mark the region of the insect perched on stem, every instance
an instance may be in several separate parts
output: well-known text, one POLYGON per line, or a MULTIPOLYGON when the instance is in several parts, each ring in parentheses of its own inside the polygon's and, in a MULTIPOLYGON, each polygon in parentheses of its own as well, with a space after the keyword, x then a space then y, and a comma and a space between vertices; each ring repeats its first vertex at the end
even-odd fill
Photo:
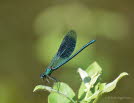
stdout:
POLYGON ((65 36, 59 48, 57 53, 56 54, 53 58, 52 60, 46 69, 45 72, 43 72, 40 76, 40 78, 44 79, 45 77, 46 79, 49 83, 48 79, 50 79, 56 81, 57 81, 54 77, 50 76, 53 71, 56 70, 65 64, 73 58, 78 54, 84 49, 90 45, 91 44, 95 42, 97 40, 92 40, 86 44, 79 50, 74 54, 71 56, 71 55, 73 52, 75 48, 76 44, 76 40, 77 36, 75 31, 72 30, 68 32, 65 36))

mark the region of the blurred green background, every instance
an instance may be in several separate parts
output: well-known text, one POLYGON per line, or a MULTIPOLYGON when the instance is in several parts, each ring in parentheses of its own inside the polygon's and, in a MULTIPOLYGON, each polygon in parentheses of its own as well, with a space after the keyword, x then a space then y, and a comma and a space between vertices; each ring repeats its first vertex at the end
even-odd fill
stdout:
POLYGON ((51 59, 57 51, 58 48, 66 32, 68 32, 71 28, 77 32, 77 46, 75 51, 92 39, 96 39, 98 41, 96 43, 89 47, 68 63, 52 74, 61 81, 68 83, 74 90, 76 93, 81 81, 78 73, 76 72, 78 67, 85 69, 94 61, 97 61, 103 69, 102 82, 110 82, 122 72, 128 72, 129 76, 122 79, 119 83, 117 87, 113 92, 106 95, 101 99, 100 98, 100 103, 134 103, 133 97, 134 75, 134 66, 133 62, 134 54, 134 39, 133 41, 134 35, 134 5, 133 7, 134 1, 132 0, 66 0, 68 1, 62 0, 0 0, 0 103, 47 103, 47 97, 49 93, 45 92, 33 93, 33 88, 38 84, 46 84, 40 79, 39 75, 44 71, 46 66, 50 63, 51 59), (118 98, 122 96, 122 99, 118 98))

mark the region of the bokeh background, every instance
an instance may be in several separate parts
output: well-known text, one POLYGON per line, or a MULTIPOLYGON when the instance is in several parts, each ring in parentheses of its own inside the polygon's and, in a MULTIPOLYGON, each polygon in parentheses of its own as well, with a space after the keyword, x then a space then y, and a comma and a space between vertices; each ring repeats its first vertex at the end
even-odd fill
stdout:
POLYGON ((116 88, 113 92, 103 96, 103 98, 98 102, 103 103, 134 103, 133 97, 134 77, 134 59, 134 28, 133 30, 134 24, 134 0, 66 0, 0 0, 0 103, 47 103, 47 97, 49 93, 45 92, 34 93, 32 92, 34 87, 39 84, 43 84, 50 85, 43 81, 38 77, 45 69, 45 68, 50 62, 55 53, 56 53, 60 43, 61 43, 62 39, 67 32, 72 29, 77 32, 77 46, 75 50, 77 50, 82 46, 89 41, 93 39, 98 41, 89 47, 68 63, 52 74, 61 81, 68 83, 74 90, 76 92, 77 92, 81 81, 78 73, 77 72, 77 68, 80 67, 86 69, 92 62, 97 61, 102 68, 103 69, 102 82, 110 82, 115 78, 122 72, 128 72, 129 76, 122 79, 118 84, 116 88))

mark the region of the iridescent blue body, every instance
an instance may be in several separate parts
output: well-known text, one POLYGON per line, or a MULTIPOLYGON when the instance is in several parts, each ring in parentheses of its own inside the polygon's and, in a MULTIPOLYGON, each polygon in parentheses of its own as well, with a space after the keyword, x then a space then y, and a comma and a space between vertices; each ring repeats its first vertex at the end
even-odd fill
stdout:
POLYGON ((89 42, 85 45, 79 50, 74 54, 71 56, 72 52, 73 54, 74 48, 75 50, 77 36, 75 31, 71 30, 71 32, 70 30, 64 38, 61 44, 59 49, 58 50, 58 51, 54 57, 53 58, 51 62, 46 69, 45 72, 40 75, 40 77, 44 79, 45 78, 47 78, 55 80, 54 78, 50 76, 53 71, 56 70, 69 61, 82 51, 84 49, 88 46, 96 41, 97 40, 93 40, 89 42))

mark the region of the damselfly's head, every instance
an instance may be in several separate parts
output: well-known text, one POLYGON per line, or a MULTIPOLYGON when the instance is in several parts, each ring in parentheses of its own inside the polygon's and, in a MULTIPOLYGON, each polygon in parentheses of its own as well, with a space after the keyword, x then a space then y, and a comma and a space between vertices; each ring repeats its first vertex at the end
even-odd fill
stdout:
POLYGON ((44 80, 44 78, 46 78, 51 75, 52 71, 52 69, 50 68, 46 68, 46 71, 41 74, 40 77, 40 78, 44 80))
POLYGON ((46 79, 46 74, 44 73, 43 72, 40 76, 40 78, 44 80, 45 77, 46 79))
POLYGON ((50 78, 48 78, 49 76, 45 73, 47 72, 45 72, 41 74, 40 77, 40 78, 44 80, 44 79, 49 83, 50 83, 48 79, 50 78))

